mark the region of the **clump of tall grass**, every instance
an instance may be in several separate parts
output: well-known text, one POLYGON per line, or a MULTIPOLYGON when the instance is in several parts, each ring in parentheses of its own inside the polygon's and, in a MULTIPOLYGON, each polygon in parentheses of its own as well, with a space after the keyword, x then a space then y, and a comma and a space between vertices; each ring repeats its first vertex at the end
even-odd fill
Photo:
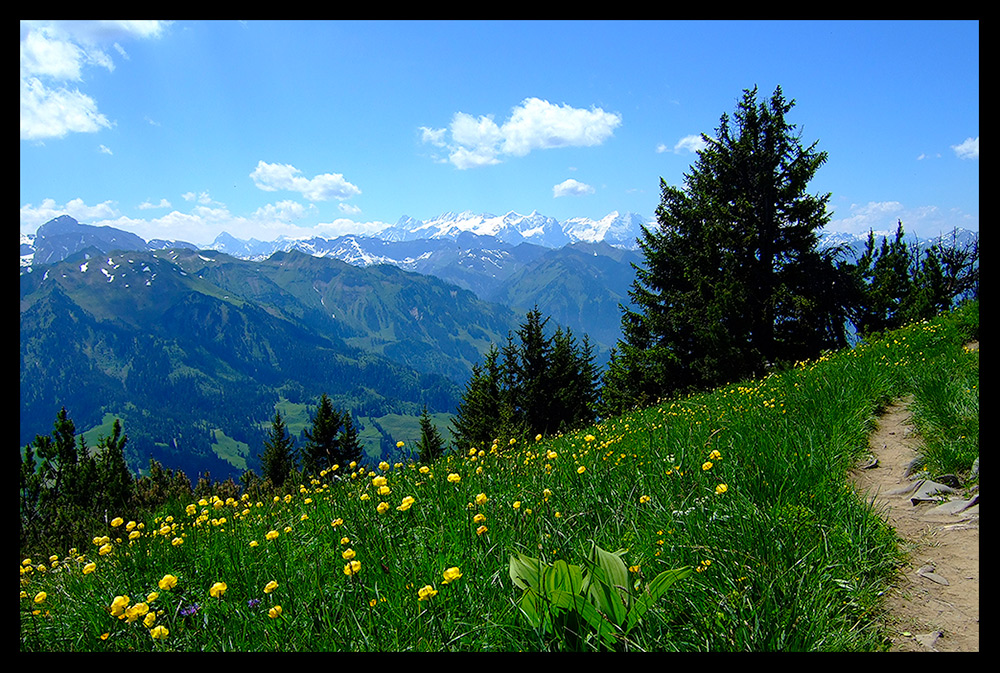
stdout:
POLYGON ((951 317, 942 317, 770 375, 605 420, 592 428, 525 443, 504 439, 432 462, 339 466, 304 480, 295 494, 267 499, 208 496, 141 521, 111 520, 86 549, 48 550, 19 562, 21 651, 515 651, 583 650, 658 651, 880 650, 888 643, 881 626, 881 597, 900 561, 895 533, 845 479, 849 467, 864 451, 874 418, 886 403, 912 386, 928 361, 938 362, 942 370, 967 367, 951 317), (511 557, 537 559, 539 566, 569 569, 597 549, 614 550, 627 572, 618 589, 624 597, 654 593, 637 616, 602 632, 598 615, 588 610, 586 632, 569 634, 541 615, 522 611, 523 587, 511 576, 511 557), (665 571, 692 568, 661 593, 657 580, 665 571))

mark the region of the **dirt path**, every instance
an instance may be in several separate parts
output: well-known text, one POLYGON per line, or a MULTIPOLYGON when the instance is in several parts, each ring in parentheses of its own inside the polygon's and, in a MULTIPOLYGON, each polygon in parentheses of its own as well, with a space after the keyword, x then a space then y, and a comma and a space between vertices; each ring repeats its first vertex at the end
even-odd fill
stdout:
POLYGON ((978 494, 927 495, 918 490, 929 482, 908 477, 908 467, 917 454, 914 448, 920 440, 909 423, 908 399, 903 399, 887 409, 869 443, 873 460, 851 472, 856 487, 870 499, 874 497, 876 505, 903 540, 909 558, 887 599, 888 625, 892 638, 891 651, 926 651, 979 652, 979 517, 978 494), (946 498, 945 502, 923 501, 924 497, 946 498))

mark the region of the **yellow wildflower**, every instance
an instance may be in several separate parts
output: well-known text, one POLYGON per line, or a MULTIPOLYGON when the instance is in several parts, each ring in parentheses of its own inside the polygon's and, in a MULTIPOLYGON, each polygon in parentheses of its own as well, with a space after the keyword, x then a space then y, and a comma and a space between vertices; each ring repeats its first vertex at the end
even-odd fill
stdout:
POLYGON ((274 580, 272 580, 266 584, 264 588, 264 593, 269 594, 278 588, 278 583, 274 580))
POLYGON ((177 577, 170 574, 166 574, 160 581, 159 579, 158 585, 161 590, 170 590, 176 586, 178 581, 177 577))
POLYGON ((155 640, 161 640, 166 639, 169 635, 169 630, 165 626, 161 625, 157 625, 150 630, 151 637, 155 640))
POLYGON ((459 483, 461 479, 460 475, 456 473, 450 473, 447 478, 448 481, 452 483, 459 483))
POLYGON ((414 504, 415 500, 412 496, 407 496, 403 498, 400 506, 397 507, 397 510, 402 511, 406 511, 414 504))
POLYGON ((352 560, 344 566, 344 574, 350 576, 358 574, 360 570, 361 566, 361 562, 356 560, 352 560))
POLYGON ((418 600, 423 601, 428 600, 438 593, 436 589, 431 585, 427 585, 418 590, 418 600))
POLYGON ((720 495, 724 493, 728 490, 728 486, 723 483, 721 483, 716 487, 715 492, 716 494, 720 495))
POLYGON ((268 610, 268 614, 270 618, 274 619, 282 615, 282 609, 280 605, 276 605, 268 610))
POLYGON ((123 615, 130 600, 128 596, 123 596, 119 595, 114 598, 111 607, 111 612, 112 616, 118 617, 123 615))
POLYGON ((443 579, 442 583, 447 584, 460 578, 462 575, 458 567, 453 567, 445 570, 443 574, 443 579))
POLYGON ((227 590, 227 585, 223 582, 215 582, 210 589, 210 595, 214 598, 221 598, 227 590))

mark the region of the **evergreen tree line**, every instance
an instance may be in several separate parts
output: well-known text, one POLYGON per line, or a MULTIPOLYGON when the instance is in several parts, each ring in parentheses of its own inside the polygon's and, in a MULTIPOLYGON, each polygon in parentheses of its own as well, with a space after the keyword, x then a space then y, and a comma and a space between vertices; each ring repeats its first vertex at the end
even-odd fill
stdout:
POLYGON ((503 349, 491 346, 483 361, 474 366, 456 416, 452 421, 453 445, 460 450, 489 444, 499 438, 522 438, 561 432, 591 423, 597 418, 600 382, 592 346, 586 334, 579 343, 571 330, 557 327, 551 335, 545 333, 549 320, 536 308, 529 312, 515 334, 509 334, 503 349))
POLYGON ((238 485, 232 478, 216 483, 207 472, 199 476, 194 487, 183 471, 166 468, 152 457, 147 474, 139 476, 132 473, 125 458, 125 449, 129 439, 116 418, 110 437, 100 436, 95 450, 91 450, 83 436, 77 437, 75 425, 63 407, 58 414, 50 436, 39 435, 20 452, 19 479, 20 549, 83 548, 96 530, 104 529, 112 518, 140 519, 168 503, 187 505, 192 499, 214 495, 224 498, 239 498, 243 493, 258 499, 285 489, 303 473, 315 475, 335 464, 347 465, 362 458, 363 452, 351 414, 335 410, 328 396, 323 394, 312 417, 312 426, 304 431, 305 444, 298 450, 280 413, 276 413, 263 443, 264 451, 260 456, 263 474, 259 476, 251 470, 244 472, 238 485))
MULTIPOLYGON (((282 488, 293 475, 300 473, 315 475, 334 466, 346 466, 354 462, 360 462, 364 453, 350 412, 336 410, 327 394, 323 393, 311 420, 311 426, 303 432, 305 442, 301 449, 297 449, 280 412, 276 411, 264 443, 264 451, 260 458, 263 479, 275 488, 282 488)), ((256 474, 245 475, 244 481, 256 479, 256 474)))
POLYGON ((602 397, 605 413, 613 413, 673 396, 762 375, 777 365, 815 358, 823 351, 849 346, 851 326, 861 338, 951 309, 956 299, 978 298, 978 234, 972 243, 960 245, 953 233, 952 241, 923 250, 904 241, 901 221, 893 241, 884 237, 879 247, 871 230, 864 253, 855 260, 842 248, 819 249, 819 230, 830 221, 829 194, 808 194, 808 183, 829 157, 814 144, 806 146, 786 115, 794 106, 778 86, 769 100, 758 104, 756 87, 744 91, 732 120, 724 113, 714 136, 702 135, 704 146, 680 188, 661 181, 661 200, 653 227, 644 228, 639 243, 643 256, 630 295, 635 308, 622 308, 622 338, 614 350, 603 378, 602 397))

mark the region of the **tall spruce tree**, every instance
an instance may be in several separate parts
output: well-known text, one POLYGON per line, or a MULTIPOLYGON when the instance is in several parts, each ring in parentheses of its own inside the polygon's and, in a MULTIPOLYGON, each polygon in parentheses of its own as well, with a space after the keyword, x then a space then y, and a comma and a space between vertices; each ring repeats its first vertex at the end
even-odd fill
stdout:
POLYGON ((296 459, 294 445, 294 440, 290 435, 280 411, 276 411, 270 427, 264 441, 264 452, 261 456, 261 467, 264 478, 268 479, 276 487, 281 488, 290 474, 296 468, 296 459))
POLYGON ((445 443, 437 428, 433 423, 425 404, 420 420, 421 436, 418 445, 419 460, 423 463, 428 464, 433 462, 442 455, 444 449, 445 443))
POLYGON ((349 410, 342 413, 342 429, 339 441, 337 461, 341 464, 349 464, 355 461, 360 462, 364 454, 363 448, 359 440, 358 432, 349 410))
POLYGON ((636 309, 623 308, 623 338, 616 348, 605 379, 610 405, 620 407, 649 402, 678 391, 700 388, 762 374, 771 364, 846 344, 843 320, 849 283, 833 256, 817 251, 818 232, 830 218, 825 207, 831 195, 808 195, 806 186, 828 157, 813 144, 805 148, 785 117, 795 103, 786 101, 779 86, 767 102, 758 104, 756 87, 744 91, 732 123, 724 113, 714 137, 702 134, 705 145, 681 189, 662 181, 656 228, 644 228, 639 243, 644 258, 630 294, 636 309))
POLYGON ((593 422, 596 418, 599 395, 599 377, 591 344, 586 335, 579 344, 569 329, 557 328, 551 337, 544 331, 549 319, 536 308, 529 312, 517 332, 517 339, 510 333, 502 350, 492 345, 482 364, 475 365, 457 414, 452 421, 454 445, 461 450, 485 444, 501 437, 510 438, 527 437, 571 429, 593 422))
POLYGON ((314 475, 327 468, 340 463, 340 434, 342 426, 341 415, 333 408, 332 403, 327 394, 322 393, 318 407, 312 417, 311 427, 303 431, 306 441, 302 454, 302 466, 305 473, 314 475))
POLYGON ((458 413, 451 419, 453 443, 462 448, 486 444, 496 438, 501 414, 502 394, 501 387, 502 383, 499 359, 501 353, 494 345, 487 352, 482 363, 475 363, 472 368, 472 373, 459 406, 458 413))

